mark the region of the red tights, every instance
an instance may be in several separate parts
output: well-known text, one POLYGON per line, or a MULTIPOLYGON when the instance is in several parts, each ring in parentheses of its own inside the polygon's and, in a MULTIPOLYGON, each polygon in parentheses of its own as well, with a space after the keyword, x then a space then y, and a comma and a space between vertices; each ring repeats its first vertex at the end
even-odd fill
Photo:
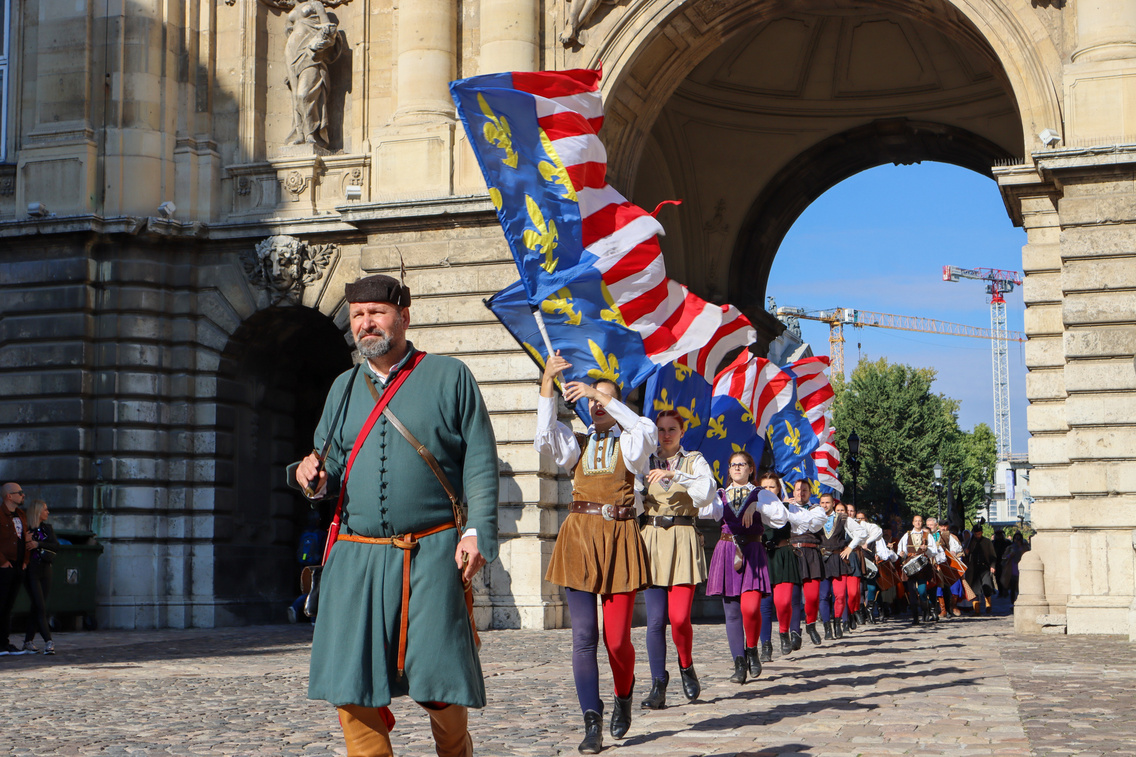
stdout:
MULTIPOLYGON (((630 635, 636 592, 602 595, 603 625, 603 636, 613 676, 615 693, 619 696, 626 696, 630 694, 634 681, 635 654, 630 635)), ((687 619, 687 627, 690 627, 688 602, 687 619)))
MULTIPOLYGON (((671 628, 672 635, 680 665, 687 668, 693 664, 692 657, 692 651, 693 633, 691 619, 692 604, 696 588, 690 584, 670 586, 668 590, 668 618, 671 628)), ((743 597, 743 613, 745 601, 743 597)))
POLYGON ((812 624, 817 621, 819 606, 819 593, 820 583, 819 579, 811 579, 803 581, 802 588, 806 624, 812 624))
POLYGON ((745 635, 745 643, 747 647, 757 647, 762 619, 761 606, 762 592, 755 590, 742 592, 740 599, 742 617, 745 635))
POLYGON ((846 576, 844 580, 847 588, 847 605, 849 610, 854 613, 859 610, 861 602, 861 579, 856 576, 846 576))
POLYGON ((789 583, 778 583, 773 588, 773 595, 779 629, 779 633, 788 633, 790 629, 790 624, 792 612, 792 597, 795 584, 789 583))
POLYGON ((843 618, 847 591, 846 577, 831 578, 831 587, 834 598, 833 615, 833 619, 836 620, 843 618))

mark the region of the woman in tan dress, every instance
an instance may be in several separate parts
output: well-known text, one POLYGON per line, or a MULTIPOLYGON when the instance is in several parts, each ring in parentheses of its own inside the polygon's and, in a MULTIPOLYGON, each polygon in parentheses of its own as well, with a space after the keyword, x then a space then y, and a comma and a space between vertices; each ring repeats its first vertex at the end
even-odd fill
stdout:
POLYGON ((647 615, 647 646, 653 682, 651 693, 642 703, 643 708, 660 709, 665 708, 665 693, 669 678, 666 668, 665 628, 669 618, 678 658, 684 694, 689 702, 695 700, 702 690, 693 666, 691 612, 695 585, 707 579, 707 565, 703 545, 695 525, 697 516, 712 518, 716 484, 709 465, 699 452, 686 452, 680 445, 685 424, 674 410, 661 412, 656 419, 659 443, 658 451, 650 459, 650 470, 645 477, 644 513, 640 518, 641 530, 649 561, 649 588, 644 592, 647 615))

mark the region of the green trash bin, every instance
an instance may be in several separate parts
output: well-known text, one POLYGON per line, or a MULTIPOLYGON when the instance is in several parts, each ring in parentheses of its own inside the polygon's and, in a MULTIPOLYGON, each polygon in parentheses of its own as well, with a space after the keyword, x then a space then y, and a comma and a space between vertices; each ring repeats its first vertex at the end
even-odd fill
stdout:
MULTIPOLYGON (((85 630, 95 630, 96 582, 98 560, 105 547, 95 541, 95 532, 87 530, 75 530, 57 529, 56 537, 71 544, 61 544, 52 563, 52 581, 50 593, 47 600, 47 615, 56 619, 55 628, 64 628, 66 619, 77 618, 85 630)), ((22 629, 32 622, 30 618, 30 603, 26 591, 21 589, 13 610, 14 619, 22 629)))

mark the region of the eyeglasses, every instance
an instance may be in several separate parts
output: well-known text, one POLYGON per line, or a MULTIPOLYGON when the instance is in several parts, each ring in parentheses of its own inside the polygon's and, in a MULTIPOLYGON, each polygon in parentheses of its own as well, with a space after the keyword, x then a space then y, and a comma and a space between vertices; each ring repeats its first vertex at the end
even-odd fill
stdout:
POLYGON ((732 469, 743 469, 748 467, 748 463, 732 463, 728 466, 732 469))

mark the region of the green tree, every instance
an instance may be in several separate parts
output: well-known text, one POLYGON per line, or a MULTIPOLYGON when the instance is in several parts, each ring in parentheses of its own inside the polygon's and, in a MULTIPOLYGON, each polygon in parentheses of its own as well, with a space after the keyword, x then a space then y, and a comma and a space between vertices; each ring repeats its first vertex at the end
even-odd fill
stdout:
POLYGON ((942 514, 946 517, 946 481, 957 491, 961 475, 963 504, 969 522, 982 502, 982 467, 993 469, 994 445, 990 429, 981 423, 972 434, 960 430, 957 421, 958 401, 931 391, 936 374, 933 369, 862 359, 846 383, 838 376, 834 382, 833 424, 836 430, 836 443, 842 457, 841 477, 846 486, 845 499, 850 499, 851 473, 848 466, 847 437, 855 430, 861 439, 857 502, 874 514, 885 516, 893 512, 904 518, 914 514, 934 515, 939 511, 933 472, 936 461, 943 465, 942 514))

